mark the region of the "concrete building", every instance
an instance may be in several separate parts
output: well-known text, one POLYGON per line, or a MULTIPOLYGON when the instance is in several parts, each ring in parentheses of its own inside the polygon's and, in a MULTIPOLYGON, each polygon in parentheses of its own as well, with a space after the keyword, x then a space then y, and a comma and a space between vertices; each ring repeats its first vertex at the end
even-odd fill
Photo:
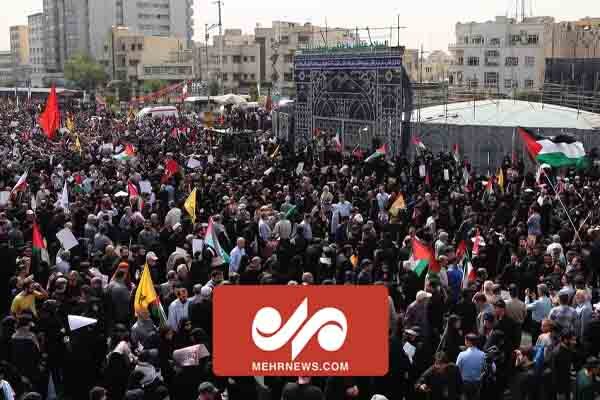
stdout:
POLYGON ((538 89, 543 85, 545 66, 545 50, 551 42, 552 28, 555 20, 551 17, 538 17, 524 18, 522 22, 518 22, 511 18, 503 17, 496 17, 494 21, 479 23, 473 22, 456 24, 456 43, 450 45, 449 49, 453 57, 453 62, 449 69, 449 81, 451 85, 472 87, 483 87, 501 94, 510 95, 518 91, 538 89))
POLYGON ((45 47, 46 51, 45 62, 48 71, 62 71, 67 60, 78 53, 87 54, 96 59, 103 59, 106 36, 113 26, 127 26, 133 32, 145 35, 155 36, 175 37, 186 41, 186 47, 191 48, 191 39, 193 35, 193 0, 155 0, 149 1, 129 0, 44 0, 45 27, 46 31, 45 47))
POLYGON ((160 80, 176 82, 193 78, 194 71, 194 61, 192 51, 186 47, 186 40, 172 37, 146 36, 124 27, 115 27, 105 39, 104 52, 101 62, 105 67, 111 79, 129 83, 135 97, 141 92, 144 81, 153 80, 160 80))
POLYGON ((11 51, 0 51, 0 86, 5 86, 14 85, 15 81, 14 76, 14 57, 11 51))
POLYGON ((421 56, 419 50, 415 49, 406 49, 403 58, 403 64, 412 82, 440 82, 448 80, 449 70, 452 63, 452 57, 442 50, 436 50, 426 55, 421 56))
POLYGON ((218 80, 220 44, 223 40, 223 55, 222 72, 224 90, 248 94, 252 87, 260 88, 261 94, 266 94, 270 87, 273 94, 288 97, 294 95, 295 87, 293 72, 293 64, 295 52, 302 47, 317 46, 325 46, 325 39, 329 46, 354 43, 357 39, 353 29, 331 28, 318 27, 309 23, 301 24, 293 22, 273 21, 271 27, 263 27, 257 24, 253 35, 244 34, 238 29, 226 29, 222 38, 218 35, 213 37, 213 45, 206 47, 206 43, 197 45, 196 54, 196 61, 203 80, 218 80))
POLYGON ((600 18, 591 18, 587 17, 577 21, 554 23, 551 34, 551 45, 546 48, 546 64, 545 79, 547 83, 565 84, 575 86, 580 89, 595 91, 600 89, 600 18))
POLYGON ((14 62, 16 66, 23 66, 29 64, 29 41, 28 26, 24 25, 20 25, 16 26, 10 26, 10 49, 13 54, 14 58, 14 62))
POLYGON ((44 23, 45 19, 43 13, 38 13, 28 16, 29 53, 30 77, 32 87, 39 87, 43 86, 43 79, 45 74, 44 51, 44 43, 45 27, 44 23))

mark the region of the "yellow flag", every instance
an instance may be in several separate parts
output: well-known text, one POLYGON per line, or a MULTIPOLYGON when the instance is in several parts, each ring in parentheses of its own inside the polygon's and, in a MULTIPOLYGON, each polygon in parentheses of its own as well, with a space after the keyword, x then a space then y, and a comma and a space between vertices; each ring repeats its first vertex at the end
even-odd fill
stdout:
POLYGON ((82 151, 81 144, 79 139, 79 135, 76 135, 75 146, 76 148, 80 154, 81 156, 82 151))
POLYGON ((184 204, 184 207, 190 216, 192 220, 193 225, 194 224, 196 219, 196 195, 197 189, 195 188, 191 193, 187 199, 184 204))
POLYGON ((71 132, 69 133, 74 133, 75 129, 75 124, 73 119, 72 116, 69 116, 67 119, 66 124, 66 128, 71 132))
POLYGON ((134 308, 136 316, 142 311, 148 311, 149 305, 155 302, 158 298, 157 294, 154 287, 151 276, 148 264, 146 263, 138 286, 136 291, 135 298, 134 308))
POLYGON ((402 209, 406 209, 405 199, 404 198, 402 194, 400 193, 390 208, 389 212, 392 216, 397 217, 400 210, 402 209))
POLYGON ((497 176, 497 183, 500 188, 501 192, 504 193, 504 177, 502 168, 499 168, 499 170, 497 176))

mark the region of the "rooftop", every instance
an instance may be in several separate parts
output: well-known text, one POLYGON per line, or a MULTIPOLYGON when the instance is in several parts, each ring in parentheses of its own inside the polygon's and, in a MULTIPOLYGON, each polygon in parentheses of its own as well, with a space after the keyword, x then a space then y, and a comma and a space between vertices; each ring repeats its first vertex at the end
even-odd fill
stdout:
MULTIPOLYGON (((447 106, 447 115, 444 105, 428 107, 421 109, 421 122, 428 124, 442 124, 461 125, 515 127, 519 126, 543 128, 562 128, 567 129, 590 130, 600 129, 600 114, 554 105, 514 100, 481 100, 483 101, 454 103, 447 106)), ((416 111, 413 111, 412 121, 416 121, 416 111)))

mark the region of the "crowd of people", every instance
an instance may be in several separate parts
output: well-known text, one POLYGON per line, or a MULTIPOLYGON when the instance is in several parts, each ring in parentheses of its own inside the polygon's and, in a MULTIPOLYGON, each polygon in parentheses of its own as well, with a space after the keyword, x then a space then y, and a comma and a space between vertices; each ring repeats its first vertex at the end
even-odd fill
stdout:
POLYGON ((593 305, 598 301, 598 270, 595 262, 600 259, 600 183, 597 169, 546 171, 539 177, 523 163, 508 156, 500 167, 502 179, 483 176, 464 159, 421 149, 413 158, 387 155, 368 162, 356 151, 343 152, 325 132, 320 133, 321 145, 293 150, 266 131, 251 134, 252 156, 239 157, 223 148, 223 137, 187 117, 137 120, 105 111, 62 110, 68 126, 51 141, 37 128, 38 105, 0 104, 0 245, 1 270, 0 399, 25 399, 160 400, 273 399, 431 399, 594 399, 597 393, 600 314, 593 305), (376 377, 219 377, 212 374, 212 293, 218 285, 385 285, 390 291, 389 373, 376 377), (134 294, 147 264, 166 318, 144 311, 134 312, 134 294), (431 248, 440 270, 419 272, 410 252, 415 240, 431 248), (199 345, 207 351, 193 363, 181 363, 175 352, 199 345), (185 202, 196 188, 195 218, 186 210, 185 202), (71 315, 96 321, 75 327, 71 315), (214 246, 206 237, 209 225, 221 248, 214 246), (65 232, 77 239, 76 245, 66 245, 65 232))

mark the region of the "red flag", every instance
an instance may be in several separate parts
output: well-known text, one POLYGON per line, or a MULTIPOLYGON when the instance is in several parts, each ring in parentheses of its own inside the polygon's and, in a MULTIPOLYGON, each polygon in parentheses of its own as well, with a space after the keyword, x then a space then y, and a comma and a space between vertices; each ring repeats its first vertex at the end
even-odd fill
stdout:
POLYGON ((33 249, 41 250, 46 248, 46 246, 43 238, 38 225, 34 220, 33 225, 33 234, 32 243, 33 249))
POLYGON ((127 144, 125 148, 125 153, 129 156, 135 156, 135 149, 132 144, 127 144))
POLYGON ((465 240, 461 240, 456 250, 455 255, 457 260, 461 260, 464 256, 465 255, 467 250, 467 246, 465 240))
POLYGON ((270 92, 269 93, 266 100, 265 108, 267 112, 271 112, 272 110, 272 100, 270 92))
POLYGON ((139 192, 136 186, 130 181, 128 183, 128 192, 130 199, 132 199, 138 197, 139 197, 139 192))
POLYGON ((45 134, 49 139, 53 139, 60 125, 60 114, 56 92, 54 83, 51 88, 51 91, 46 103, 46 106, 44 111, 39 117, 38 121, 45 134))
POLYGON ((163 183, 167 181, 172 177, 179 171, 179 167, 178 163, 174 160, 171 159, 166 162, 165 167, 165 172, 161 180, 163 183))

